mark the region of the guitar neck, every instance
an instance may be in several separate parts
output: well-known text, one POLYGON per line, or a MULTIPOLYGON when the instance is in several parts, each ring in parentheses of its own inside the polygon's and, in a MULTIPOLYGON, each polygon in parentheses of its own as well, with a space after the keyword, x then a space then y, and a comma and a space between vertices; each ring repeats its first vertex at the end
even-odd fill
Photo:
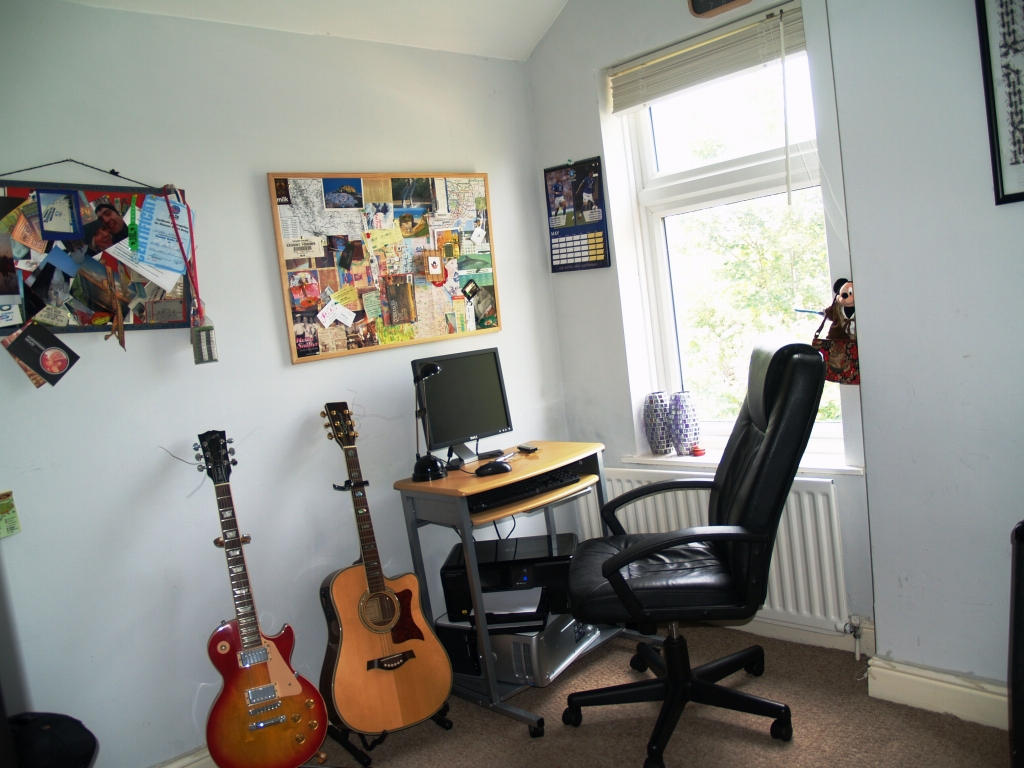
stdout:
POLYGON ((357 450, 354 445, 343 447, 351 488, 351 493, 360 543, 360 550, 370 593, 384 591, 384 580, 367 500, 364 482, 360 467, 357 450))
POLYGON ((238 527, 229 483, 225 482, 215 485, 220 521, 236 617, 243 648, 248 649, 260 646, 262 642, 255 605, 248 576, 241 538, 238 527))

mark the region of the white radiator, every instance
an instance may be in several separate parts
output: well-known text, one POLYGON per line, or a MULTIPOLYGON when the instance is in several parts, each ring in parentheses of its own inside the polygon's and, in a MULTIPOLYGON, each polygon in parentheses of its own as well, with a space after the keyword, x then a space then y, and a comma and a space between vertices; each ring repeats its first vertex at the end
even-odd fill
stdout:
MULTIPOLYGON (((834 484, 828 479, 796 477, 779 526, 769 576, 769 585, 766 602, 755 618, 773 623, 837 635, 843 633, 835 628, 848 621, 839 524, 834 484)), ((630 505, 617 514, 628 533, 666 532, 707 524, 708 490, 661 494, 630 505)), ((636 487, 660 481, 685 477, 711 477, 694 473, 627 469, 606 469, 606 498, 611 499, 636 487)), ((603 536, 596 495, 590 494, 581 500, 579 518, 583 539, 603 536)))

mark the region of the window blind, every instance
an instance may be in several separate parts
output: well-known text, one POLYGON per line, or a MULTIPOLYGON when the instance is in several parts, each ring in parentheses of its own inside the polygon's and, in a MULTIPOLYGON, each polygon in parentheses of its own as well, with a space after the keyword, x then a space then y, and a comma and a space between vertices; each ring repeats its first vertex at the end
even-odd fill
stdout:
POLYGON ((684 42, 608 71, 611 82, 613 113, 620 113, 681 90, 779 58, 780 54, 780 11, 784 30, 786 55, 806 49, 802 11, 797 3, 789 3, 694 40, 684 42))

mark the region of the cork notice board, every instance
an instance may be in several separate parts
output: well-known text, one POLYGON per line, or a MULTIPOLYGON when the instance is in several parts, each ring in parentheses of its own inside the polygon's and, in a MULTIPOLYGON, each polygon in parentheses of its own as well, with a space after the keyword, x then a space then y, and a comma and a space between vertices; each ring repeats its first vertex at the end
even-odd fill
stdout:
POLYGON ((297 363, 501 330, 486 174, 362 173, 269 173, 268 178, 282 281, 291 361, 297 363))

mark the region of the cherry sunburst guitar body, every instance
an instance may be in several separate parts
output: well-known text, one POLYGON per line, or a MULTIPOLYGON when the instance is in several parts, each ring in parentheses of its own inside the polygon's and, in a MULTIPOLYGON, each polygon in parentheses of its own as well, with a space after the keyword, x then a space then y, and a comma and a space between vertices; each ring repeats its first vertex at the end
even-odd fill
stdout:
POLYGON ((294 644, 294 631, 286 623, 278 635, 268 637, 260 630, 243 552, 248 537, 240 535, 228 482, 234 449, 227 449, 224 432, 209 431, 199 436, 208 474, 215 484, 222 535, 214 543, 225 549, 236 617, 215 630, 207 644, 210 660, 223 678, 223 687, 211 707, 206 726, 207 746, 218 768, 297 768, 316 754, 327 733, 328 713, 323 699, 313 684, 295 672, 290 662, 294 644))
POLYGON ((419 583, 414 573, 387 579, 382 573, 354 440, 356 436, 346 403, 327 403, 324 414, 329 420, 330 436, 341 444, 345 455, 356 518, 362 562, 327 576, 321 588, 321 599, 329 629, 328 645, 321 675, 320 690, 339 722, 352 731, 369 734, 402 729, 429 719, 445 705, 452 687, 452 670, 448 656, 422 612, 419 583))

